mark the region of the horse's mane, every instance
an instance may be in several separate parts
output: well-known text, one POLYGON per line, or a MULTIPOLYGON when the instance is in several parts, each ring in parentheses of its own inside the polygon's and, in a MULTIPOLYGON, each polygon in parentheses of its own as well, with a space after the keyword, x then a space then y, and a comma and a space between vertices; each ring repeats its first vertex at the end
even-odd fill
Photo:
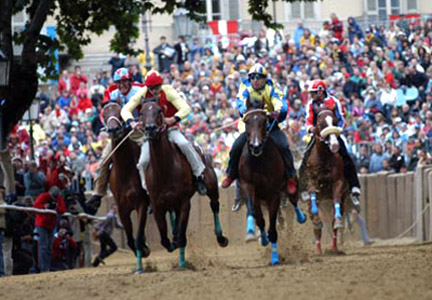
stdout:
POLYGON ((260 112, 264 114, 266 114, 266 110, 262 109, 252 109, 250 110, 249 110, 244 114, 243 118, 246 119, 250 114, 260 112))

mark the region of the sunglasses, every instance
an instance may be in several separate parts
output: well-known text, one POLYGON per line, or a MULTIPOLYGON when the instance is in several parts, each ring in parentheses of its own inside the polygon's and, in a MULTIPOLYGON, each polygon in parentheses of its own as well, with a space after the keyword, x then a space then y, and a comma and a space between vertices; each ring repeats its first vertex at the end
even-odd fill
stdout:
POLYGON ((252 74, 250 74, 249 77, 251 80, 257 80, 265 78, 266 77, 260 74, 254 73, 252 74))

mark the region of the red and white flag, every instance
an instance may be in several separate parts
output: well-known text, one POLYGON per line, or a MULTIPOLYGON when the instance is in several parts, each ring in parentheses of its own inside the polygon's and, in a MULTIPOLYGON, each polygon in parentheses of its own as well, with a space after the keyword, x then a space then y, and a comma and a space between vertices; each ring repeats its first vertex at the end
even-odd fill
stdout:
POLYGON ((219 35, 236 34, 238 31, 238 21, 234 20, 222 20, 218 21, 209 21, 208 24, 212 31, 214 35, 219 35))

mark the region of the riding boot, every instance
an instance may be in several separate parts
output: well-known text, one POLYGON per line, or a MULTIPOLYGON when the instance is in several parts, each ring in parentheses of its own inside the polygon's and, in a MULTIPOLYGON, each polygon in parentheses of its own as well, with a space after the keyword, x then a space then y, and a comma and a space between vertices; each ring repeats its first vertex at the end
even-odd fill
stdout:
POLYGON ((245 202, 245 198, 242 193, 241 190, 240 185, 238 179, 236 182, 235 196, 234 203, 232 207, 232 211, 235 212, 237 212, 245 202))
POLYGON ((85 202, 85 212, 91 215, 95 215, 97 212, 100 206, 101 202, 103 196, 94 194, 89 200, 85 202))
POLYGON ((237 138, 232 147, 229 154, 230 158, 229 157, 227 172, 227 176, 222 183, 222 188, 227 188, 231 185, 234 180, 238 178, 238 166, 241 154, 244 146, 247 140, 247 136, 246 132, 244 132, 237 138))
POLYGON ((195 177, 195 180, 198 193, 203 196, 207 194, 207 189, 205 184, 205 180, 203 175, 199 175, 201 176, 195 177))
POLYGON ((340 143, 339 153, 341 156, 343 160, 344 166, 344 171, 345 177, 347 180, 349 184, 350 189, 353 196, 360 196, 360 185, 359 180, 357 174, 356 168, 345 146, 345 144, 341 138, 339 138, 339 145, 340 143))

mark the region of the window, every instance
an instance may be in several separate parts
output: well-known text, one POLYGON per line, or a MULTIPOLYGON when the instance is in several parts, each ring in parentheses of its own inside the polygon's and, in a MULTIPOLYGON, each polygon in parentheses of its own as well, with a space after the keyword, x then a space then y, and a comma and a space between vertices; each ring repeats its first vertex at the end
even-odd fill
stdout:
POLYGON ((377 0, 368 0, 367 3, 368 12, 369 11, 375 11, 377 10, 376 1, 377 0))
POLYGON ((212 9, 212 20, 221 20, 221 11, 220 0, 213 0, 211 1, 212 9))
POLYGON ((307 2, 301 2, 295 1, 297 2, 290 3, 289 6, 290 11, 290 15, 292 19, 315 19, 316 15, 315 14, 315 3, 307 2))
POLYGON ((240 19, 239 4, 239 0, 229 0, 229 20, 236 20, 240 19))
POLYGON ((418 7, 417 9, 417 0, 407 0, 407 10, 410 11, 412 10, 417 11, 418 7))
POLYGON ((295 2, 291 4, 291 17, 294 19, 300 19, 301 17, 301 3, 299 2, 295 2))
POLYGON ((304 3, 304 16, 306 19, 310 19, 314 18, 314 7, 313 3, 306 2, 308 3, 304 3))

